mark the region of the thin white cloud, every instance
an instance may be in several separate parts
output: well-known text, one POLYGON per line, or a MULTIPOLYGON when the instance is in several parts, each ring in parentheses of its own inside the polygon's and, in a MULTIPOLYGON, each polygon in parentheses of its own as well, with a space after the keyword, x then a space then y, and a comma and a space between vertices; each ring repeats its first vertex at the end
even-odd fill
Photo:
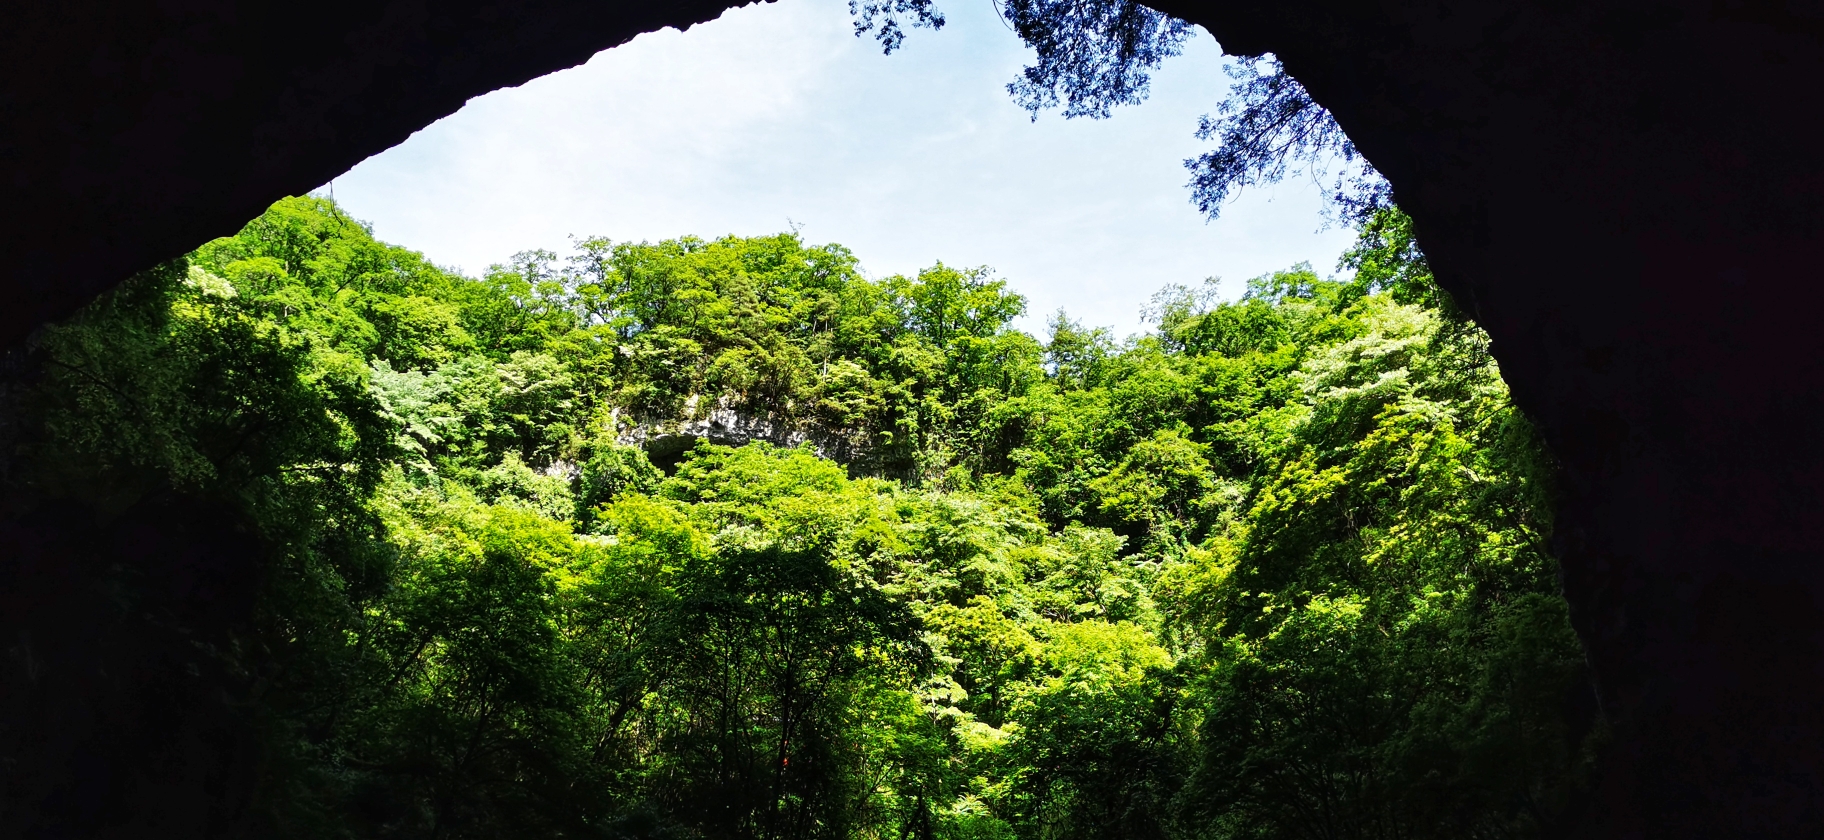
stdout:
POLYGON ((948 3, 944 31, 914 30, 902 51, 884 58, 874 42, 853 37, 844 0, 781 0, 734 10, 689 32, 659 31, 598 55, 586 65, 484 96, 334 181, 335 194, 355 216, 374 222, 377 235, 474 274, 526 247, 564 248, 569 235, 604 235, 617 240, 774 233, 797 222, 808 240, 849 245, 872 275, 908 273, 936 262, 992 266, 1031 301, 1028 330, 1060 306, 1086 323, 1136 331, 1140 306, 1161 286, 1223 275, 1232 294, 1243 279, 1306 259, 1328 271, 1351 237, 1343 230, 1320 231, 1319 193, 1304 182, 1248 193, 1208 225, 1189 204, 1181 161, 1204 148, 1191 134, 1198 115, 1215 109, 1228 89, 1216 43, 1202 34, 1156 75, 1151 101, 1103 121, 1065 120, 1050 112, 1032 123, 1003 90, 1028 56, 985 3, 948 3))

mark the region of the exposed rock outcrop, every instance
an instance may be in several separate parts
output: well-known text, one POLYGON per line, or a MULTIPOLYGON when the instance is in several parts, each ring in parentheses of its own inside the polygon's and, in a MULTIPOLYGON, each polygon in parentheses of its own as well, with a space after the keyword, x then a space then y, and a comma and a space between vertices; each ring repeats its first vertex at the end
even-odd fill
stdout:
POLYGON ((772 414, 747 411, 727 400, 719 401, 707 410, 694 411, 697 401, 694 397, 684 418, 641 418, 621 426, 616 438, 618 444, 645 449, 656 463, 668 468, 700 440, 727 446, 739 446, 758 441, 784 447, 808 445, 820 456, 846 464, 866 455, 865 441, 808 424, 791 422, 772 414))

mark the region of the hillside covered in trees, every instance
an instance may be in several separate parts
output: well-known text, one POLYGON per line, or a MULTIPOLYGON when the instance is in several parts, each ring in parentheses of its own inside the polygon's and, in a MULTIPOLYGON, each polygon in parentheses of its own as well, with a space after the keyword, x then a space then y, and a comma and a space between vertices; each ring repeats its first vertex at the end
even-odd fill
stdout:
POLYGON ((209 499, 263 570, 232 640, 184 648, 187 667, 220 677, 260 739, 261 767, 239 822, 269 836, 443 838, 1429 838, 1549 836, 1584 788, 1602 732, 1549 556, 1551 468, 1528 424, 1511 405, 1483 335, 1438 294, 1397 210, 1368 218, 1338 281, 1301 266, 1250 281, 1244 298, 1222 303, 1211 288, 1167 288, 1154 299, 1150 334, 1122 341, 1057 314, 1042 338, 1011 329, 1025 302, 985 271, 937 265, 912 277, 866 278, 848 250, 784 236, 632 244, 580 239, 568 255, 527 251, 475 280, 383 243, 322 197, 285 199, 237 234, 146 274, 37 338, 38 375, 6 396, 21 407, 5 481, 48 498, 132 500, 159 493, 209 499), (693 432, 735 423, 744 439, 693 432))

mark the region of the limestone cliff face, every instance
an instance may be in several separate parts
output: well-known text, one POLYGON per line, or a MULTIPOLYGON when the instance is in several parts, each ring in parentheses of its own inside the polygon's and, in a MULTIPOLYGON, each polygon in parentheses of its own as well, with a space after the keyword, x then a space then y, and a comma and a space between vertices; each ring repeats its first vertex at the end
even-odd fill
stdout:
MULTIPOLYGON (((1824 240, 1824 106, 1824 6, 1816 2, 1659 0, 1384 0, 1159 0, 1155 6, 1208 27, 1231 52, 1276 52, 1391 181, 1443 283, 1489 332, 1516 399, 1538 422, 1563 464, 1559 537, 1566 589, 1617 735, 1583 827, 1598 836, 1807 836, 1824 815, 1824 434, 1824 332, 1814 323, 1824 297, 1816 244, 1824 240)), ((216 0, 134 4, 10 3, 0 37, 0 180, 15 211, 0 232, 0 342, 11 343, 132 271, 231 231, 277 197, 310 189, 486 91, 573 64, 645 30, 713 18, 726 0, 454 0, 253 4, 216 0)), ((748 438, 782 434, 755 419, 723 418, 748 438)))
POLYGON ((736 447, 755 442, 763 442, 782 447, 810 446, 819 456, 847 464, 868 455, 868 445, 861 436, 833 431, 808 423, 794 423, 773 414, 744 408, 735 401, 724 398, 703 409, 698 398, 692 397, 683 416, 662 418, 615 416, 618 444, 645 449, 657 464, 673 463, 699 441, 736 447))

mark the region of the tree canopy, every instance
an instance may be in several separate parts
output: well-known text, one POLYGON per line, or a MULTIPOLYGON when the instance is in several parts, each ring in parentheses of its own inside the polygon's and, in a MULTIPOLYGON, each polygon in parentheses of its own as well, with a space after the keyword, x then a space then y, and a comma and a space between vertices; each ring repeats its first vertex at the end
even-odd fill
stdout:
POLYGON ((1551 469, 1529 424, 1511 405, 1482 333, 1444 305, 1397 209, 1375 210, 1337 280, 1302 265, 1251 280, 1238 301, 1190 286, 1163 289, 1149 309, 1150 332, 1121 341, 1058 312, 1041 338, 1011 328, 1025 301, 985 269, 935 265, 912 276, 868 279, 848 250, 787 235, 636 243, 580 238, 568 254, 528 250, 472 279, 381 241, 323 197, 284 199, 240 232, 136 279, 40 339, 38 376, 9 395, 31 407, 6 482, 118 509, 149 493, 208 499, 258 546, 257 618, 210 654, 259 716, 263 761, 251 824, 268 836, 429 837, 1364 838, 1552 835, 1602 739, 1549 554, 1551 469), (687 441, 665 458, 650 431, 703 429, 730 417, 770 433, 687 441))

